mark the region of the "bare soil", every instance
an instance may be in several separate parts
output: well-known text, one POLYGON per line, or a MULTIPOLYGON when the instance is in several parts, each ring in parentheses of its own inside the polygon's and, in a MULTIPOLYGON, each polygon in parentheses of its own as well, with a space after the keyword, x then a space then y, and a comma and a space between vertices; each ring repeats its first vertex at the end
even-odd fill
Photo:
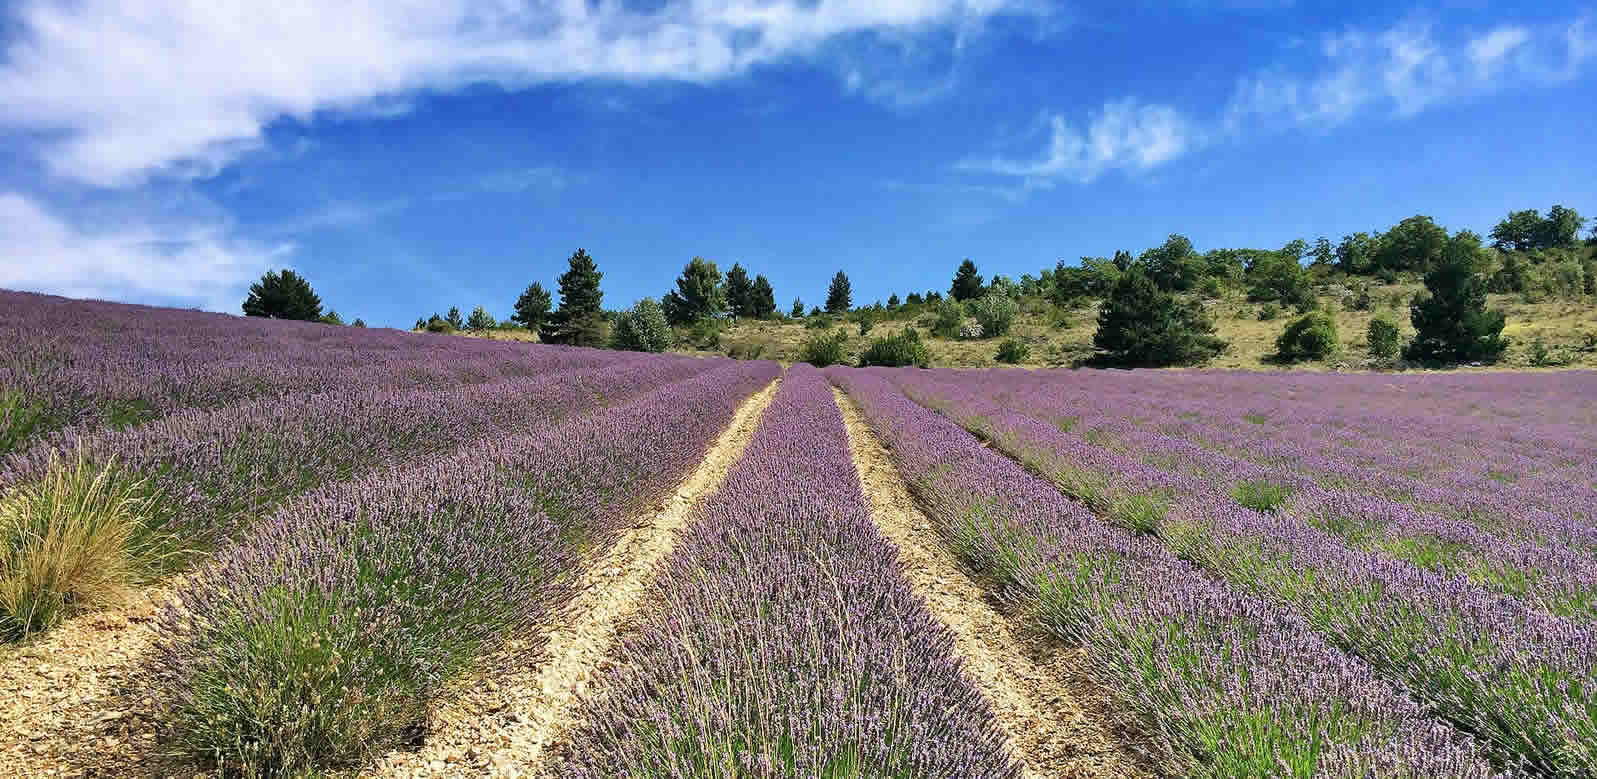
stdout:
POLYGON ((1037 639, 989 603, 984 588, 966 574, 937 536, 929 518, 921 512, 886 449, 847 395, 834 388, 834 395, 844 417, 857 471, 878 528, 897 548, 912 589, 951 632, 968 673, 988 699, 1027 777, 1149 777, 1146 761, 1116 733, 1119 716, 1110 709, 1109 696, 1096 688, 1087 672, 1087 659, 1081 650, 1037 639))
MULTIPOLYGON (((393 751, 373 773, 384 776, 476 776, 519 777, 559 771, 542 763, 550 748, 574 726, 582 698, 594 693, 588 686, 606 665, 619 628, 634 615, 698 502, 714 492, 741 455, 780 383, 780 378, 745 402, 694 473, 649 515, 643 517, 587 567, 578 582, 578 594, 557 617, 542 655, 519 664, 520 671, 488 678, 476 677, 459 684, 457 695, 445 696, 430 717, 431 727, 425 745, 416 751, 393 751)), ((514 641, 504 651, 514 656, 526 651, 514 641)), ((506 663, 489 661, 487 667, 506 667, 506 663)))

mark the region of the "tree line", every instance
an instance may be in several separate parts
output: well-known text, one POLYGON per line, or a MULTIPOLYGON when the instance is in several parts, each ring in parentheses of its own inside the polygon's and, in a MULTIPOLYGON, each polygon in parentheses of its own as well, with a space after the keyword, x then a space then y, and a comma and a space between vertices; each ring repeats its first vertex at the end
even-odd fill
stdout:
MULTIPOLYGON (((1410 217, 1385 230, 1351 233, 1334 244, 1327 238, 1291 241, 1276 250, 1223 248, 1200 252, 1180 233, 1136 255, 1120 250, 1111 257, 1085 257, 1013 279, 998 274, 986 281, 972 259, 965 258, 956 267, 946 294, 931 289, 855 307, 851 282, 842 269, 831 278, 823 309, 795 298, 786 312, 779 312, 770 280, 735 263, 723 274, 714 261, 694 256, 660 298, 647 297, 622 310, 603 309, 602 275, 594 258, 580 247, 570 256, 553 292, 534 280, 514 302, 512 317, 500 323, 480 304, 465 318, 457 307, 416 320, 415 329, 442 332, 524 328, 548 343, 658 351, 671 347, 678 332, 736 319, 787 319, 852 314, 866 334, 874 317, 933 311, 931 333, 938 338, 995 337, 1006 334, 1018 311, 1015 302, 1030 296, 1067 309, 1098 302, 1097 363, 1119 365, 1199 364, 1225 349, 1201 303, 1227 289, 1241 290, 1249 301, 1296 308, 1300 318, 1289 324, 1277 346, 1282 359, 1321 356, 1335 341, 1334 322, 1319 309, 1315 285, 1364 277, 1390 284, 1402 277, 1423 277, 1427 290, 1411 302, 1410 319, 1419 335, 1403 352, 1414 360, 1491 360, 1503 352, 1502 317, 1483 308, 1487 291, 1597 295, 1597 252, 1580 250, 1580 233, 1587 220, 1572 208, 1555 204, 1544 217, 1535 209, 1512 211, 1490 231, 1491 246, 1471 231, 1450 232, 1426 214, 1410 217)), ((287 270, 268 273, 252 287, 243 308, 246 315, 343 323, 335 311, 324 312, 305 278, 287 270)), ((999 357, 1023 358, 1023 344, 1005 342, 999 357)), ((1356 309, 1369 307, 1367 291, 1350 302, 1356 309)), ((1370 341, 1388 342, 1384 329, 1370 341)), ((1597 246, 1595 226, 1587 246, 1597 246)))

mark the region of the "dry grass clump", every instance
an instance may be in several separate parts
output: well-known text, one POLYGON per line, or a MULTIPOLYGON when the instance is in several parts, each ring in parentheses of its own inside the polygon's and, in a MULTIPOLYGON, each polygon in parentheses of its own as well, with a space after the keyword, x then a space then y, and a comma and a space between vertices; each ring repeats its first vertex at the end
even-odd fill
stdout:
POLYGON ((149 503, 137 481, 121 478, 113 465, 94 463, 80 453, 69 459, 54 457, 42 480, 15 488, 0 501, 0 640, 19 641, 75 614, 120 603, 152 572, 155 545, 145 520, 149 503))

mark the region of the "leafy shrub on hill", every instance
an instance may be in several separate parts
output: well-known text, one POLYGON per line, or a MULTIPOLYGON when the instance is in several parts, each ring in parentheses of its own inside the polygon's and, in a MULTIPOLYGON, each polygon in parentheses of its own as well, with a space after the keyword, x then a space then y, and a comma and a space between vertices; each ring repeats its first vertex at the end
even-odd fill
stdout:
POLYGON ((1001 342, 995 358, 999 363, 1016 364, 1026 361, 1030 356, 1030 347, 1025 343, 1017 339, 1011 338, 1001 342))
POLYGON ((672 344, 672 333, 661 306, 651 298, 646 297, 636 302, 633 307, 620 315, 613 330, 612 347, 616 349, 647 352, 662 352, 672 344))
POLYGON ((953 339, 959 337, 960 329, 963 319, 962 310, 958 304, 951 302, 943 302, 937 306, 931 331, 936 338, 953 339))
POLYGON ((1019 307, 1014 299, 1000 290, 989 293, 969 304, 970 314, 981 324, 982 333, 980 337, 989 338, 1001 336, 1008 333, 1019 313, 1019 307))
POLYGON ((1290 323, 1276 341, 1277 358, 1286 361, 1294 361, 1312 359, 1323 359, 1335 353, 1338 343, 1338 335, 1335 321, 1329 315, 1319 312, 1311 312, 1290 323))
POLYGON ((449 334, 455 332, 455 328, 451 325, 449 321, 435 314, 426 322, 425 329, 429 332, 434 333, 449 334))
POLYGON ((915 329, 909 328, 899 334, 875 339, 861 355, 859 361, 860 367, 877 366, 893 367, 914 366, 925 368, 930 366, 929 352, 915 329))
POLYGON ((1383 360, 1391 359, 1397 356, 1401 347, 1399 330, 1396 324, 1385 319, 1377 318, 1370 322, 1366 337, 1369 353, 1372 357, 1383 360))
POLYGON ((830 317, 816 314, 811 314, 804 322, 805 328, 811 330, 824 330, 829 329, 834 325, 830 317))
POLYGON ((842 331, 818 334, 810 337, 803 346, 801 360, 817 367, 823 367, 835 364, 842 364, 846 362, 844 352, 848 335, 842 331))
POLYGON ((1263 305, 1258 311, 1257 318, 1260 321, 1270 321, 1276 319, 1279 315, 1279 309, 1274 303, 1263 305))

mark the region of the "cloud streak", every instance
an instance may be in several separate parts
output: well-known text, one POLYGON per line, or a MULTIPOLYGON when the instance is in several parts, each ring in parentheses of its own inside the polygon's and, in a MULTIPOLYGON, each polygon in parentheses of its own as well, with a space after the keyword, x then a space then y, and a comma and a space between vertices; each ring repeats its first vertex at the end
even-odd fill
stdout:
POLYGON ((242 287, 266 269, 284 262, 294 250, 290 243, 264 245, 230 238, 216 229, 193 225, 155 227, 145 224, 90 232, 68 222, 25 195, 0 192, 0 236, 4 236, 5 257, 0 260, 0 288, 44 292, 82 298, 97 298, 198 306, 216 311, 236 312, 242 287))
POLYGON ((1585 64, 1597 57, 1597 32, 1588 18, 1582 17, 1564 24, 1535 27, 1504 25, 1473 35, 1442 37, 1433 24, 1408 22, 1377 32, 1350 30, 1324 36, 1312 60, 1295 70, 1279 66, 1243 77, 1217 114, 1199 118, 1172 105, 1124 100, 1110 102, 1079 125, 1060 112, 1047 117, 1048 139, 1041 153, 1026 160, 1006 157, 969 158, 957 164, 958 169, 1022 178, 1030 188, 1045 187, 1060 179, 1089 182, 1111 171, 1146 171, 1217 141, 1242 139, 1253 133, 1304 129, 1325 131, 1365 116, 1410 117, 1435 107, 1507 90, 1563 83, 1580 76, 1585 64))
POLYGON ((841 0, 679 0, 647 13, 629 10, 618 2, 483 0, 282 0, 264 5, 243 0, 26 0, 16 13, 22 35, 10 45, 0 71, 0 123, 34 134, 49 170, 60 177, 101 187, 133 186, 151 174, 207 176, 264 144, 264 128, 284 117, 306 120, 329 113, 389 115, 407 110, 406 96, 425 90, 447 91, 468 83, 491 82, 513 88, 539 83, 603 79, 635 82, 662 79, 704 82, 735 76, 757 66, 813 56, 829 43, 871 37, 902 37, 950 27, 965 33, 1015 6, 1010 0, 886 0, 866 4, 841 0))

